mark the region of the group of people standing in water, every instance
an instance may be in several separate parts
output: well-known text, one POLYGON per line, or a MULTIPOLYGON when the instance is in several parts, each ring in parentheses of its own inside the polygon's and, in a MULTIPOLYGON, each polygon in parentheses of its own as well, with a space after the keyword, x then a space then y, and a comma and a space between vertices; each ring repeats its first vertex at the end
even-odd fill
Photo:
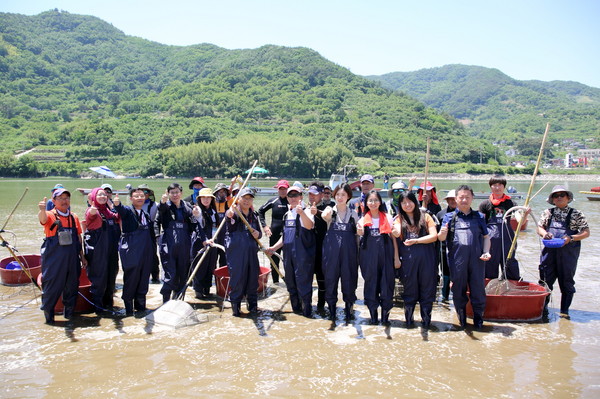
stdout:
MULTIPOLYGON (((482 202, 477 212, 471 208, 475 193, 468 185, 462 185, 445 196, 447 207, 442 209, 434 186, 425 181, 414 193, 415 177, 407 184, 397 181, 388 192, 390 199, 385 202, 374 186, 373 176, 366 174, 361 177, 361 194, 355 198, 349 184, 344 183, 332 189, 315 180, 306 188, 301 184, 280 180, 276 186, 279 194, 255 211, 253 204, 255 193, 233 181, 229 187, 221 183, 210 190, 198 176, 188 184, 193 194, 183 199, 183 188, 177 183, 170 184, 157 203, 152 190, 144 185, 129 190, 130 205, 126 207, 108 184, 89 192, 84 227, 70 210, 70 193, 64 188, 53 188, 51 201, 55 209, 47 210, 47 200, 40 201, 38 215, 46 236, 42 249, 43 310, 48 324, 54 322, 54 305, 62 294, 65 318, 72 318, 81 267, 85 267, 92 286, 92 300, 98 313, 113 312, 113 296, 120 257, 123 273, 124 314, 146 313, 146 296, 151 282, 159 283, 159 253, 163 271, 161 294, 164 303, 186 290, 192 267, 195 271, 192 285, 198 299, 209 298, 215 267, 227 265, 230 277, 230 300, 234 316, 241 316, 241 303, 245 299, 249 313, 258 312, 259 241, 263 233, 269 238, 269 247, 262 249, 275 260, 272 270, 272 281, 278 284, 281 270, 278 254, 283 250, 283 280, 288 291, 293 312, 312 318, 313 279, 317 281, 317 311, 324 312, 327 305, 331 320, 337 319, 338 288, 340 284, 344 308, 343 316, 347 321, 353 318, 359 270, 364 280, 364 302, 369 312, 370 324, 389 324, 397 278, 401 280, 406 326, 414 326, 414 309, 419 303, 421 326, 430 327, 438 283, 442 285, 442 299, 447 301, 451 291, 460 327, 467 326, 466 305, 471 300, 474 328, 482 328, 485 306, 485 279, 503 277, 519 280, 519 263, 506 257, 514 232, 502 215, 515 204, 505 192, 506 180, 502 177, 490 178, 491 198, 482 202), (270 226, 265 222, 268 210, 272 213, 270 226)), ((563 248, 543 249, 539 277, 551 287, 558 278, 562 294, 561 312, 568 314, 574 291, 574 277, 581 240, 589 236, 589 227, 582 213, 568 207, 573 194, 562 186, 555 186, 547 201, 555 207, 543 213, 537 232, 544 238, 566 238, 563 248)))

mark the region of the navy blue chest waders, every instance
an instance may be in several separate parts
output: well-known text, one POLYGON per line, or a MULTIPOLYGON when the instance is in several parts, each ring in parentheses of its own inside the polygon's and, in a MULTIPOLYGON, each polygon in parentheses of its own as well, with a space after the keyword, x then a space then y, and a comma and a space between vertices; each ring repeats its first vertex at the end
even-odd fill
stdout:
POLYGON ((448 256, 452 285, 453 301, 461 326, 466 325, 466 306, 470 298, 474 315, 473 320, 476 325, 482 322, 486 303, 485 284, 485 264, 481 259, 483 243, 483 233, 476 217, 472 214, 457 218, 449 223, 454 225, 454 233, 452 239, 448 244, 448 256), (467 290, 471 292, 467 297, 467 290))
MULTIPOLYGON (((108 272, 106 288, 103 300, 103 303, 106 309, 111 309, 114 305, 114 296, 116 281, 119 269, 119 242, 121 234, 121 229, 118 223, 115 219, 107 219, 108 241, 108 272)), ((154 250, 153 254, 156 254, 155 248, 154 250)))
POLYGON ((283 231, 283 249, 284 257, 285 281, 290 297, 292 308, 295 313, 300 313, 309 318, 312 314, 312 283, 314 271, 315 245, 315 235, 313 230, 309 230, 301 227, 299 216, 294 219, 285 219, 283 231))
POLYGON ((135 306, 135 310, 142 311, 146 309, 146 296, 148 289, 153 257, 152 252, 155 247, 154 242, 151 235, 154 234, 149 225, 139 225, 137 230, 127 233, 122 233, 119 250, 123 272, 123 280, 124 282, 122 296, 126 310, 129 314, 135 306))
MULTIPOLYGON (((214 247, 204 250, 208 252, 198 268, 198 270, 193 279, 193 288, 196 293, 196 296, 201 298, 209 295, 213 277, 213 273, 216 268, 217 260, 220 250, 214 247)), ((211 217, 210 222, 206 219, 204 228, 198 224, 195 231, 192 234, 191 243, 192 241, 191 258, 194 263, 190 266, 195 268, 197 263, 204 255, 204 253, 200 254, 199 252, 203 247, 203 235, 206 240, 214 237, 215 226, 218 219, 212 220, 211 217), (197 230, 202 228, 203 234, 197 230)), ((222 228, 222 233, 226 230, 222 228)), ((222 257, 225 258, 224 253, 222 257)))
POLYGON ((189 275, 191 259, 190 260, 191 248, 191 236, 186 222, 174 220, 170 222, 168 226, 164 231, 161 237, 160 250, 160 255, 165 276, 163 285, 160 292, 163 296, 164 301, 168 300, 173 292, 178 293, 185 289, 185 284, 189 275))
MULTIPOLYGON (((485 278, 493 279, 498 278, 499 274, 498 270, 500 267, 500 275, 504 277, 504 265, 510 249, 514 235, 510 222, 504 224, 503 214, 497 214, 494 210, 487 223, 488 233, 491 243, 490 253, 491 259, 485 262, 485 278)), ((506 264, 506 279, 520 280, 519 264, 513 255, 506 264)))
MULTIPOLYGON (((215 237, 215 242, 225 247, 226 228, 222 228, 218 235, 215 237)), ((218 263, 220 267, 226 266, 227 264, 226 253, 217 250, 216 256, 218 257, 218 263)), ((225 213, 228 208, 222 212, 217 212, 218 217, 218 221, 222 221, 226 217, 225 213)), ((213 226, 213 231, 216 231, 217 226, 213 226)))
POLYGON ((359 262, 361 271, 364 281, 364 301, 370 313, 372 324, 378 321, 377 312, 380 305, 382 309, 382 320, 386 320, 392 307, 395 282, 395 277, 393 256, 394 254, 393 244, 388 234, 380 234, 379 229, 365 228, 365 234, 362 238, 359 255, 359 262))
MULTIPOLYGON (((568 244, 559 248, 551 248, 543 247, 541 254, 540 264, 539 268, 540 274, 540 279, 546 283, 551 291, 557 278, 561 293, 561 313, 568 314, 569 309, 575 292, 576 293, 574 277, 576 270, 581 247, 581 241, 572 241, 568 244)), ((569 228, 571 210, 565 221, 557 221, 551 215, 550 219, 548 232, 553 234, 554 238, 561 238, 567 235, 571 236, 579 233, 569 228)))
POLYGON ((335 309, 338 297, 338 283, 341 278, 341 289, 344 302, 351 308, 357 298, 356 292, 358 277, 358 249, 354 225, 350 223, 331 222, 323 243, 323 269, 325 280, 325 299, 331 311, 335 313, 335 309))
POLYGON ((429 234, 426 228, 422 228, 420 233, 409 232, 405 230, 403 235, 404 239, 397 238, 397 242, 401 264, 399 271, 404 290, 402 296, 404 301, 406 322, 412 325, 412 317, 416 303, 419 302, 420 307, 421 319, 424 326, 429 326, 431 319, 432 307, 436 296, 438 271, 436 255, 436 247, 435 243, 422 244, 415 244, 408 246, 404 245, 404 240, 409 239, 416 239, 429 234))
MULTIPOLYGON (((259 262, 257 253, 258 247, 256 242, 244 225, 239 228, 228 232, 225 240, 229 274, 230 275, 229 286, 232 289, 229 295, 233 310, 239 309, 239 306, 245 295, 248 302, 248 307, 250 311, 256 310, 258 294, 258 279, 260 272, 259 262)), ((253 228, 258 229, 259 225, 252 225, 253 228)), ((236 224, 242 224, 241 220, 237 220, 236 224)))
MULTIPOLYGON (((58 300, 62 294, 62 299, 64 307, 64 315, 66 319, 72 317, 75 306, 78 293, 81 265, 79 255, 81 250, 81 246, 75 225, 71 228, 58 227, 57 235, 45 238, 41 248, 42 280, 42 303, 41 308, 46 315, 47 321, 53 321, 54 313, 54 309, 58 300), (59 245, 58 234, 61 230, 71 233, 72 239, 72 244, 68 245, 59 245), (53 320, 48 320, 50 315, 53 320)), ((70 217, 74 225, 74 218, 70 217)))
POLYGON ((322 209, 319 209, 318 212, 314 217, 315 247, 314 274, 317 281, 318 293, 317 309, 323 309, 325 305, 325 280, 323 268, 323 261, 322 257, 323 253, 323 243, 327 230, 327 222, 321 218, 322 209))
POLYGON ((97 311, 112 308, 116 274, 114 270, 114 266, 113 252, 117 253, 117 272, 118 270, 118 238, 114 234, 114 226, 115 224, 113 219, 106 219, 102 215, 102 226, 94 230, 88 230, 84 236, 86 257, 88 264, 86 269, 87 275, 91 283, 90 292, 92 297, 92 301, 97 311))

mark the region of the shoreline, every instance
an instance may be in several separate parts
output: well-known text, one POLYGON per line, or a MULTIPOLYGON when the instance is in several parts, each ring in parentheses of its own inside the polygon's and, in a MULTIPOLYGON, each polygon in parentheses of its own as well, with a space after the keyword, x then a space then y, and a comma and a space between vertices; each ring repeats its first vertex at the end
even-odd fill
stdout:
MULTIPOLYGON (((473 175, 464 173, 433 173, 428 175, 428 180, 454 180, 477 181, 487 181, 492 177, 498 175, 490 174, 473 175)), ((593 182, 600 182, 600 174, 591 175, 580 174, 582 175, 554 174, 541 174, 536 177, 536 181, 564 181, 566 180, 582 182, 588 181, 593 182)), ((502 175, 508 181, 531 181, 531 175, 521 174, 519 175, 502 175)), ((390 177, 390 181, 401 179, 402 180, 407 180, 411 177, 400 177, 395 176, 390 177)), ((423 177, 423 173, 416 175, 418 179, 423 177)))

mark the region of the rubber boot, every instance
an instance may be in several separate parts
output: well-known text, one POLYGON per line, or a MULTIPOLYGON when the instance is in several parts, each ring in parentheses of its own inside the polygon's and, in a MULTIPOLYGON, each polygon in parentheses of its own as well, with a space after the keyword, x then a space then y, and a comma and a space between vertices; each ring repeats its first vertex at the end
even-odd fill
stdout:
POLYGON ((391 312, 391 310, 382 310, 382 324, 386 326, 390 325, 389 318, 389 316, 391 312))
POLYGON ((414 320, 413 316, 415 307, 414 305, 406 305, 405 303, 404 309, 406 325, 407 329, 408 328, 412 327, 414 324, 414 320))
POLYGON ((54 316, 54 312, 52 311, 48 311, 44 310, 45 322, 47 324, 52 325, 55 323, 54 316))
POLYGON ((73 317, 73 308, 71 307, 65 307, 63 313, 63 317, 68 320, 71 320, 73 317))
POLYGON ((353 303, 351 302, 346 302, 344 311, 345 313, 345 317, 346 321, 348 321, 354 318, 353 303))
POLYGON ((336 303, 332 302, 329 302, 328 305, 329 310, 330 314, 329 316, 330 320, 336 320, 336 303))
POLYGON ((325 307, 325 292, 324 288, 322 291, 319 287, 318 291, 318 295, 317 310, 319 311, 323 311, 325 307))
POLYGON ((133 305, 132 301, 126 301, 124 302, 125 310, 125 314, 126 316, 130 316, 134 314, 133 309, 133 305))
POLYGON ((312 318, 312 304, 310 299, 308 300, 303 300, 302 308, 303 308, 302 312, 303 316, 308 318, 312 318))
POLYGON ((474 313, 473 318, 474 329, 479 330, 483 327, 483 314, 478 313, 474 313))
POLYGON ((561 293, 561 302, 560 313, 567 315, 569 314, 569 309, 573 299, 573 293, 561 293))
POLYGON ((250 313, 254 314, 258 312, 258 308, 257 303, 256 301, 249 301, 247 304, 247 308, 250 313))
POLYGON ((443 276, 442 295, 442 300, 447 302, 449 300, 450 288, 450 277, 448 276, 443 276))
POLYGON ((466 309, 462 308, 464 309, 456 309, 459 325, 463 328, 465 328, 467 324, 467 322, 466 309))
POLYGON ((233 303, 232 301, 232 315, 235 317, 240 317, 241 315, 241 304, 239 303, 233 303))
POLYGON ((431 323, 432 305, 421 305, 420 308, 421 319, 421 323, 422 327, 427 328, 429 328, 431 323))
POLYGON ((371 308, 369 309, 370 315, 370 323, 371 325, 375 325, 378 324, 378 315, 377 308, 373 308, 372 310, 371 308))
POLYGON ((290 295, 290 301, 292 308, 293 312, 297 314, 302 314, 302 306, 299 298, 298 295, 290 295))
POLYGON ((170 293, 164 293, 162 294, 163 298, 163 304, 169 301, 170 299, 170 293))

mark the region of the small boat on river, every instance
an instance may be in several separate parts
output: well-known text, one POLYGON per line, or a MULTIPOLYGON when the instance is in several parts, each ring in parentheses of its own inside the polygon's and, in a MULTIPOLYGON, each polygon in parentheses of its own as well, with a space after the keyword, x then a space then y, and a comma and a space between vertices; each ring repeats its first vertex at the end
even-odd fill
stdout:
POLYGON ((587 197, 588 200, 593 201, 600 201, 600 186, 596 187, 592 187, 590 191, 579 191, 580 194, 582 194, 587 197))
MULTIPOLYGON (((80 192, 82 195, 87 196, 92 190, 93 189, 87 188, 77 188, 76 190, 80 192)), ((127 195, 129 194, 129 190, 123 189, 119 190, 119 189, 113 191, 113 194, 123 195, 127 195)))

